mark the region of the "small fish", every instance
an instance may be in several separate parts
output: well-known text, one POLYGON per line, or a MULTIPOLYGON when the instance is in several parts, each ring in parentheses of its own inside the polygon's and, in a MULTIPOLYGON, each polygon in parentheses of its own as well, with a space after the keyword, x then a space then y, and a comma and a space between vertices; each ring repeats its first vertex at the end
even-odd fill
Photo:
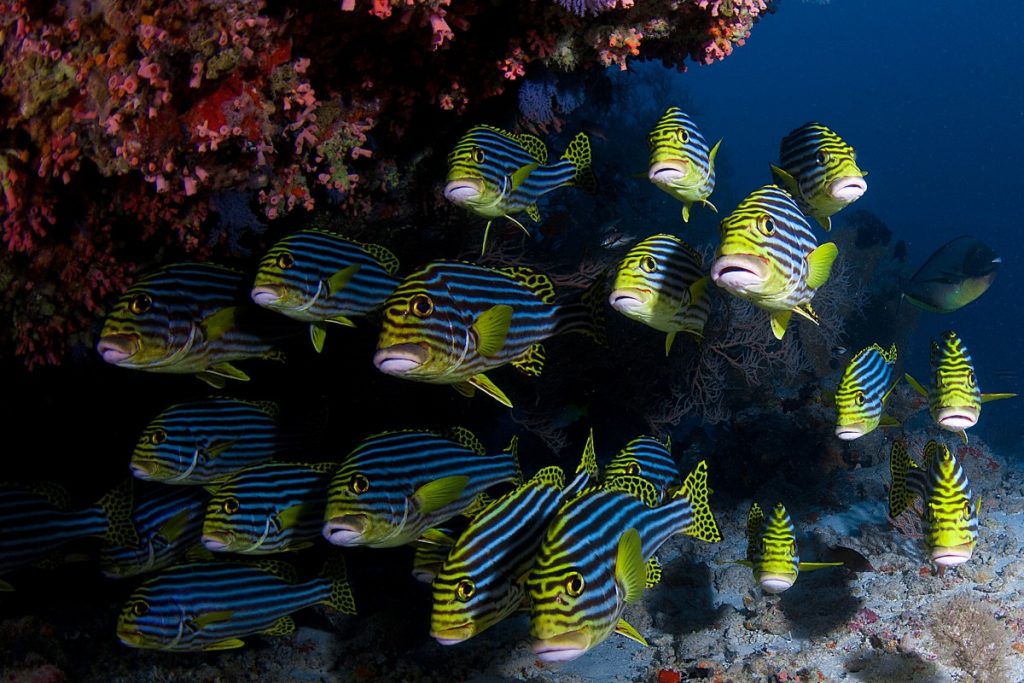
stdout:
POLYGON ((648 178, 660 189, 683 202, 682 217, 688 223, 692 205, 699 202, 717 214, 717 209, 708 199, 715 186, 714 162, 721 140, 710 149, 693 120, 677 107, 670 107, 647 136, 650 153, 648 178))
POLYGON ((279 426, 277 405, 269 402, 246 401, 227 398, 211 398, 171 405, 150 422, 142 433, 131 458, 130 467, 135 478, 173 484, 207 484, 229 475, 241 468, 270 460, 277 453, 298 442, 298 437, 279 426))
POLYGON ((973 237, 963 236, 951 240, 935 251, 902 288, 907 301, 924 310, 946 313, 960 309, 981 296, 992 285, 1002 260, 988 245, 973 237))
POLYGON ((516 438, 500 456, 487 456, 480 441, 465 429, 456 429, 450 438, 423 431, 388 432, 366 438, 347 455, 330 481, 322 527, 323 536, 332 544, 346 546, 394 547, 414 542, 427 531, 462 513, 479 500, 479 494, 495 484, 514 480, 518 473, 516 438))
POLYGON ((377 245, 353 242, 328 231, 309 229, 299 231, 278 241, 261 260, 253 283, 251 298, 256 304, 310 325, 310 335, 316 352, 322 351, 328 322, 353 327, 352 319, 367 315, 379 307, 400 282, 395 276, 399 266, 397 258, 388 250, 377 245))
MULTIPOLYGON (((39 562, 65 543, 87 537, 98 537, 119 545, 134 547, 139 544, 139 537, 131 519, 132 503, 131 479, 126 479, 124 483, 104 495, 94 506, 84 509, 72 510, 68 494, 56 484, 43 483, 27 486, 8 485, 0 486, 0 577, 14 570, 39 562)), ((0 578, 0 592, 13 590, 9 583, 0 578)))
POLYGON ((166 266, 136 282, 119 300, 104 322, 97 350, 106 362, 123 367, 153 372, 194 374, 216 388, 224 387, 225 379, 248 380, 248 376, 233 365, 234 361, 252 358, 278 358, 273 344, 295 333, 294 323, 281 325, 281 319, 252 304, 248 292, 247 277, 242 273, 216 265, 200 263, 180 263, 166 266))
POLYGON ((681 477, 677 463, 671 454, 671 441, 668 437, 664 442, 650 436, 638 436, 630 441, 620 452, 615 455, 604 470, 603 481, 608 482, 619 476, 638 476, 650 481, 664 498, 670 490, 676 489, 681 483, 681 477))
POLYGON ((840 381, 835 397, 837 415, 835 433, 840 439, 851 440, 859 438, 871 432, 880 425, 895 426, 899 423, 889 417, 883 417, 884 403, 897 383, 893 381, 894 369, 898 357, 895 343, 886 351, 876 343, 858 352, 849 362, 840 381))
POLYGON ((808 216, 812 217, 827 231, 831 229, 830 217, 858 199, 866 192, 865 172, 857 166, 855 149, 828 127, 817 122, 810 122, 792 131, 782 139, 780 150, 780 162, 778 166, 772 165, 771 170, 796 200, 801 210, 808 216))
POLYGON ((755 579, 765 593, 776 594, 785 591, 795 583, 800 571, 810 571, 827 567, 842 566, 842 562, 801 562, 798 552, 794 525, 783 504, 777 503, 770 518, 766 518, 760 506, 754 501, 748 514, 747 527, 747 559, 735 562, 751 568, 755 579))
POLYGON ((790 195, 777 186, 767 185, 749 194, 721 224, 722 241, 717 250, 710 277, 718 286, 770 312, 772 331, 777 339, 782 339, 792 313, 796 312, 817 324, 817 317, 809 304, 815 293, 828 279, 832 265, 838 253, 836 245, 831 242, 817 246, 814 236, 803 214, 790 195))
POLYGON ((531 605, 530 631, 535 655, 544 663, 568 661, 579 657, 616 631, 646 645, 642 636, 621 617, 626 605, 638 601, 649 582, 653 553, 672 535, 682 533, 713 543, 722 539, 708 503, 707 468, 703 461, 685 478, 683 486, 659 506, 660 495, 652 483, 640 477, 619 476, 599 487, 589 488, 560 508, 548 528, 526 585, 531 605))
POLYGON ((704 272, 702 256, 679 238, 669 234, 658 234, 641 241, 632 248, 618 265, 609 301, 613 308, 629 318, 640 321, 657 330, 668 333, 665 346, 667 356, 678 332, 687 332, 700 340, 710 309, 710 302, 705 293, 708 279, 704 272))
POLYGON ((320 603, 344 614, 355 615, 355 603, 347 578, 343 559, 340 555, 329 559, 321 576, 307 581, 299 581, 293 566, 277 560, 244 563, 225 561, 184 564, 169 569, 143 582, 124 605, 118 619, 116 633, 121 642, 129 647, 181 652, 212 651, 235 649, 245 644, 242 638, 255 634, 282 636, 294 633, 297 628, 291 613, 320 603))
POLYGON ((512 407, 511 400, 485 375, 487 371, 509 364, 530 376, 540 375, 546 357, 541 342, 558 333, 575 331, 598 337, 600 321, 588 299, 593 290, 584 295, 586 302, 556 302, 553 282, 547 276, 523 267, 496 269, 457 261, 435 261, 409 275, 388 299, 383 308, 383 320, 374 360, 376 367, 385 374, 428 383, 453 385, 462 395, 471 396, 479 389, 504 405, 512 407))
POLYGON ((207 506, 202 532, 202 543, 209 551, 261 554, 300 550, 311 546, 320 535, 326 502, 327 486, 336 467, 336 463, 300 464, 273 462, 246 467, 219 481, 207 506))
POLYGON ((894 441, 890 455, 890 470, 892 481, 889 493, 889 513, 893 520, 911 506, 916 497, 922 500, 923 539, 930 558, 938 567, 941 576, 946 567, 961 565, 969 560, 977 543, 980 499, 975 500, 965 471, 947 447, 935 441, 929 441, 925 448, 922 467, 914 462, 903 443, 894 441))
POLYGON ((962 341, 953 330, 944 333, 940 343, 933 340, 930 353, 931 385, 928 389, 908 374, 904 375, 908 382, 919 394, 928 398, 930 415, 940 428, 959 433, 967 443, 966 429, 974 426, 980 417, 981 404, 990 401, 1015 397, 1016 393, 982 393, 978 384, 971 356, 962 341))
POLYGON ((525 211, 535 223, 541 221, 537 202, 542 196, 560 187, 573 186, 592 191, 596 189, 596 181, 591 168, 591 151, 588 136, 581 131, 574 137, 558 162, 547 164, 548 150, 543 141, 529 134, 514 134, 488 125, 480 125, 472 128, 459 140, 448 157, 448 168, 444 196, 451 202, 489 220, 485 229, 482 252, 486 249, 487 235, 494 218, 505 217, 529 232, 513 215, 525 211))
POLYGON ((525 578, 532 566, 543 536, 554 514, 563 504, 586 488, 598 476, 592 431, 574 478, 567 486, 563 470, 557 466, 542 467, 532 478, 496 500, 475 516, 452 548, 433 583, 433 605, 431 617, 431 634, 440 644, 449 645, 465 641, 492 626, 522 607, 525 599, 525 578))
POLYGON ((188 552, 199 545, 208 494, 202 487, 170 487, 157 484, 147 485, 136 483, 134 495, 135 503, 131 514, 133 523, 138 533, 139 541, 136 547, 104 541, 100 549, 100 563, 103 574, 111 578, 126 578, 161 569, 182 561, 188 552))

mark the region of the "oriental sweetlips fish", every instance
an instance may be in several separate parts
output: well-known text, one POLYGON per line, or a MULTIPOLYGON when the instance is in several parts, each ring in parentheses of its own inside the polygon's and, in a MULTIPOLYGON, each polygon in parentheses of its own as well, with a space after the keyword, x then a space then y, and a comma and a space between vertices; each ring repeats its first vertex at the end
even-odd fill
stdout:
POLYGON ((264 554, 305 549, 320 536, 325 505, 327 486, 336 463, 298 464, 274 462, 251 466, 240 470, 219 482, 208 504, 203 527, 202 542, 210 551, 264 554))
POLYGON ((769 312, 772 331, 777 339, 783 338, 792 313, 796 312, 817 324, 817 317, 809 304, 815 293, 828 279, 832 265, 838 253, 836 245, 831 242, 817 246, 813 233, 803 214, 790 195, 776 185, 766 185, 747 196, 721 224, 722 241, 717 250, 710 277, 719 286, 769 312))
POLYGON ((871 432, 881 424, 892 427, 898 424, 894 419, 883 416, 884 403, 897 383, 892 380, 898 351, 894 343, 887 351, 876 343, 858 352, 850 361, 844 372, 835 395, 837 414, 835 433, 840 439, 851 440, 859 438, 871 432))
POLYGON ((936 250, 912 277, 902 285, 902 290, 908 302, 924 310, 946 313, 958 310, 981 296, 991 286, 1002 260, 988 245, 973 237, 963 236, 952 240, 936 250))
POLYGON ((778 594, 794 585, 800 571, 809 571, 829 567, 842 566, 842 562, 813 563, 800 561, 793 522, 783 504, 777 503, 770 517, 766 518, 760 506, 754 501, 749 512, 747 522, 747 558, 737 563, 751 568, 755 579, 765 593, 778 594))
POLYGON ((620 476, 638 476, 651 482, 663 497, 671 490, 681 485, 679 468, 671 454, 671 442, 669 438, 664 442, 650 436, 638 436, 630 441, 620 452, 615 455, 604 470, 603 481, 608 482, 620 476))
POLYGON ((267 461, 300 440, 279 425, 277 407, 275 403, 248 401, 226 398, 211 398, 172 405, 163 411, 146 426, 134 450, 130 464, 133 475, 140 479, 158 481, 169 484, 209 484, 244 467, 267 461))
POLYGON ((466 511, 480 501, 480 495, 491 486, 516 479, 519 471, 516 453, 517 439, 513 438, 508 448, 499 456, 486 456, 483 445, 468 430, 454 429, 451 438, 424 431, 403 431, 383 433, 366 438, 347 455, 335 473, 327 490, 327 504, 323 519, 322 535, 333 544, 347 546, 393 547, 414 542, 428 530, 466 511))
POLYGON ((408 276, 384 304, 382 326, 374 359, 375 366, 386 374, 422 382, 453 385, 460 393, 471 397, 477 388, 510 408, 513 403, 484 373, 509 363, 526 374, 537 376, 542 371, 545 356, 542 341, 561 332, 577 331, 596 337, 601 336, 591 297, 593 289, 583 296, 587 302, 556 302, 554 286, 549 277, 524 267, 494 269, 474 264, 454 261, 435 261, 408 276))
POLYGON ((528 232, 512 215, 525 211, 535 223, 541 219, 537 201, 548 192, 564 186, 573 186, 592 191, 596 189, 596 181, 592 172, 590 143, 585 133, 581 132, 574 137, 558 162, 547 164, 548 150, 544 142, 530 134, 514 134, 488 125, 480 125, 472 128, 459 140, 448 157, 448 171, 444 193, 447 200, 489 220, 485 232, 482 249, 486 249, 487 235, 493 218, 506 217, 528 232))
POLYGON ((113 578, 125 578, 167 567, 184 559, 187 553, 199 546, 208 494, 202 487, 171 487, 154 484, 136 483, 134 497, 136 501, 132 513, 132 520, 138 533, 139 541, 136 547, 110 542, 103 543, 100 550, 100 564, 104 575, 113 578))
POLYGON ((902 443, 895 441, 890 454, 890 468, 892 483, 889 493, 889 515, 894 519, 911 506, 918 496, 922 501, 923 540, 930 558, 938 567, 940 574, 948 567, 965 563, 971 558, 978 536, 978 517, 981 499, 975 500, 965 471, 947 447, 935 441, 929 441, 925 448, 922 466, 918 467, 902 443))
POLYGON ((526 584, 532 606, 530 626, 534 652, 542 662, 560 662, 576 659, 616 631, 645 644, 641 635, 620 617, 627 604, 638 601, 648 583, 649 558, 673 534, 682 533, 710 542, 722 539, 708 504, 707 469, 703 460, 686 478, 682 487, 662 503, 654 485, 641 477, 621 476, 596 488, 588 489, 562 507, 549 526, 526 584))
POLYGON ((348 583, 343 558, 336 556, 328 560, 321 576, 307 581, 299 581, 292 565, 274 560, 246 563, 227 561, 194 563, 175 566, 143 582, 124 605, 117 622, 117 635, 122 643, 130 647, 182 652, 227 650, 243 647, 243 637, 255 634, 282 636, 294 633, 297 627, 291 613, 320 603, 345 614, 356 614, 355 603, 348 583))
POLYGON ((810 122, 794 130, 784 137, 781 143, 779 166, 771 166, 772 171, 782 184, 793 196, 804 213, 818 221, 825 230, 831 230, 831 216, 858 199, 866 192, 865 173, 857 166, 855 149, 828 127, 817 122, 810 122))
POLYGON ((617 267, 609 303, 622 314, 668 334, 665 344, 667 356, 678 332, 686 332, 700 339, 711 308, 705 291, 708 279, 704 272, 702 255, 678 238, 669 234, 658 234, 644 240, 632 247, 617 267))
POLYGON ((231 363, 250 358, 278 358, 273 344, 297 332, 293 323, 282 325, 280 318, 252 304, 246 275, 224 267, 202 263, 171 264, 141 279, 129 288, 105 319, 97 349, 106 362, 123 367, 162 373, 196 373, 199 378, 218 388, 223 386, 225 378, 248 381, 248 376, 231 363))
MULTIPOLYGON (((132 522, 132 498, 131 479, 126 479, 124 483, 108 492, 94 506, 84 509, 72 510, 67 493, 58 485, 42 483, 28 486, 6 485, 0 486, 0 577, 16 569, 42 561, 65 543, 87 537, 99 537, 114 544, 131 547, 138 546, 139 536, 132 522)), ((12 586, 0 578, 0 591, 11 591, 12 586)))
POLYGON ((688 223, 692 204, 699 203, 717 213, 717 209, 708 199, 715 186, 714 162, 721 140, 710 149, 696 125, 689 116, 676 107, 670 107, 647 136, 650 153, 648 178, 660 189, 683 202, 682 217, 688 223))
POLYGON ((454 545, 433 583, 433 607, 431 617, 431 635, 445 646, 462 642, 482 632, 524 606, 526 578, 549 523, 561 505, 579 493, 597 478, 597 467, 592 432, 573 480, 566 486, 563 470, 557 466, 542 467, 532 478, 496 500, 476 515, 454 545))
POLYGON ((965 430, 975 425, 980 417, 981 404, 989 401, 1015 397, 1016 393, 981 393, 970 354, 957 334, 951 330, 944 333, 940 342, 932 341, 930 357, 931 386, 927 389, 907 373, 906 379, 919 394, 928 398, 930 415, 940 428, 959 433, 966 442, 967 438, 965 430))
POLYGON ((325 338, 327 323, 354 326, 352 318, 364 316, 378 308, 399 283, 395 275, 400 264, 390 251, 377 245, 354 242, 327 231, 311 229, 297 232, 277 242, 261 260, 251 291, 252 300, 259 305, 310 325, 310 334, 315 351, 321 352, 325 338))

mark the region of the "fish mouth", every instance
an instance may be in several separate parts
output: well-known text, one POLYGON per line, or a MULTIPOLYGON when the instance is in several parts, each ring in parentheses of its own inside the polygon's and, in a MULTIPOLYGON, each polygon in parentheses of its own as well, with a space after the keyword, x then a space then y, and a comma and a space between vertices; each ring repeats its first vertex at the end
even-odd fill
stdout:
POLYGON ((468 622, 458 626, 436 630, 432 629, 430 634, 439 644, 447 646, 458 644, 467 640, 475 635, 475 630, 472 625, 468 622))
POLYGON ((264 307, 269 307, 273 306, 279 302, 283 295, 283 290, 280 286, 264 285, 253 286, 251 293, 251 299, 258 305, 264 307))
POLYGON ((228 550, 231 545, 232 539, 231 535, 221 532, 214 532, 210 533, 204 533, 201 538, 202 544, 209 550, 215 552, 223 552, 228 550))
POLYGON ((333 544, 342 546, 359 545, 368 527, 368 521, 365 515, 359 514, 355 515, 342 515, 331 518, 325 523, 322 532, 327 541, 333 544))
POLYGON ((651 291, 637 288, 623 288, 613 290, 609 297, 609 304, 615 309, 622 313, 627 313, 639 310, 645 306, 650 299, 651 291))
POLYGON ((838 438, 848 441, 854 440, 866 435, 868 431, 863 423, 853 423, 855 424, 840 425, 835 427, 835 433, 838 438))
POLYGON ((141 340, 138 334, 112 334, 101 337, 97 344, 97 350, 102 357, 104 361, 115 365, 128 360, 137 354, 141 348, 141 340))
POLYGON ((763 591, 770 594, 777 594, 783 592, 791 587, 794 582, 794 577, 780 574, 768 574, 760 576, 760 584, 763 591))
POLYGON ((866 192, 867 186, 866 182, 863 177, 857 176, 844 176, 833 181, 829 186, 829 193, 834 199, 848 203, 852 202, 860 198, 866 192))
POLYGON ((143 480, 149 480, 154 479, 154 474, 146 464, 133 462, 129 464, 129 469, 134 477, 143 480))
POLYGON ((380 349, 375 353, 373 361, 378 370, 388 375, 403 375, 413 372, 428 361, 428 352, 424 345, 412 343, 394 345, 380 349))
POLYGON ((533 651, 539 660, 546 663, 554 663, 571 661, 584 654, 590 648, 590 639, 585 630, 581 629, 567 632, 550 638, 535 640, 532 646, 533 651))
POLYGON ((119 628, 117 630, 117 636, 123 644, 130 647, 139 648, 145 647, 145 643, 143 635, 139 631, 119 628))
POLYGON ((475 179, 459 179, 448 182, 444 189, 444 194, 445 198, 457 205, 465 204, 478 198, 483 193, 483 185, 482 181, 475 179))
POLYGON ((932 562, 941 567, 946 567, 957 566, 965 563, 971 558, 973 551, 973 544, 961 544, 963 545, 948 547, 937 547, 932 550, 931 555, 932 562))
POLYGON ((979 415, 978 409, 964 406, 965 407, 945 407, 938 410, 936 416, 936 422, 943 428, 952 431, 962 431, 973 426, 977 423, 979 415))
POLYGON ((711 268, 711 278, 718 286, 740 292, 755 291, 764 284, 768 277, 768 268, 767 259, 758 256, 747 254, 735 254, 731 255, 723 255, 716 259, 711 268))
POLYGON ((689 174, 690 162, 685 160, 669 160, 652 164, 648 174, 649 180, 657 185, 677 185, 689 174))

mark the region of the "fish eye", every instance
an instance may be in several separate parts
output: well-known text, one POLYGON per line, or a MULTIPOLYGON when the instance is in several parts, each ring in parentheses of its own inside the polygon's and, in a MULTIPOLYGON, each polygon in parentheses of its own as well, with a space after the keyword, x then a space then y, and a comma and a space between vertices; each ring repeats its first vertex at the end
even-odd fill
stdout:
POLYGON ((823 151, 818 151, 815 157, 815 161, 819 166, 823 166, 829 162, 830 156, 829 154, 823 151))
POLYGON ((131 298, 129 305, 130 312, 136 315, 141 315, 148 311, 152 306, 152 298, 147 294, 138 294, 131 298))
POLYGON ((291 269, 294 265, 294 257, 288 252, 282 252, 278 257, 276 261, 277 266, 283 270, 291 269))
POLYGON ((972 387, 976 386, 976 377, 973 369, 968 371, 967 378, 968 386, 972 387))
POLYGON ((147 615, 150 610, 149 604, 143 600, 139 600, 134 602, 133 602, 130 608, 133 615, 140 617, 147 615))
POLYGON ((425 318, 431 315, 434 310, 434 305, 431 298, 423 293, 412 298, 410 302, 410 311, 416 316, 420 318, 425 318))
POLYGON ((480 164, 484 162, 485 158, 485 154, 483 149, 479 147, 474 147, 471 151, 470 155, 473 162, 480 164))
POLYGON ((689 141, 689 136, 687 131, 681 127, 676 130, 676 136, 679 142, 684 144, 689 141))
POLYGON ((351 477, 349 484, 349 488, 353 493, 360 494, 367 492, 370 488, 370 484, 367 478, 364 475, 356 474, 351 477))
POLYGON ((457 584, 456 591, 456 596, 460 601, 465 602, 472 598, 475 593, 475 585, 471 580, 463 579, 457 584))
POLYGON ((167 439, 167 434, 165 430, 161 429, 157 429, 151 434, 150 438, 150 442, 155 445, 163 444, 167 439))
POLYGON ((582 594, 585 584, 583 575, 578 572, 574 572, 567 577, 565 585, 567 593, 571 596, 576 597, 582 594))
POLYGON ((642 270, 648 273, 653 273, 657 268, 657 262, 654 257, 649 255, 646 255, 641 258, 640 262, 640 266, 642 270))
POLYGON ((759 217, 757 225, 758 228, 764 235, 769 236, 775 232, 776 228, 775 220, 769 215, 766 214, 759 217))
POLYGON ((854 400, 857 406, 863 406, 867 400, 863 391, 857 391, 854 397, 854 400))
POLYGON ((239 501, 235 498, 231 497, 226 499, 222 505, 222 509, 225 513, 229 515, 233 514, 238 511, 239 507, 239 501))
POLYGON ((631 475, 633 476, 641 474, 641 468, 639 464, 640 463, 632 462, 628 464, 625 470, 627 475, 631 475))

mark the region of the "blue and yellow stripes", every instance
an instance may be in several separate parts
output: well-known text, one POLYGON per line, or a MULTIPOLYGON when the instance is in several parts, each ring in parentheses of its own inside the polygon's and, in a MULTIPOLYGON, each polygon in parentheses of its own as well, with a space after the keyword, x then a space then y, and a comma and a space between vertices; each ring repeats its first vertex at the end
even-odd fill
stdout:
POLYGON ((620 476, 636 476, 652 482, 662 498, 671 489, 679 488, 681 476, 677 463, 671 454, 671 443, 670 438, 663 442, 654 437, 641 435, 633 439, 618 453, 614 456, 604 470, 603 481, 608 482, 620 476))
POLYGON ((887 350, 876 344, 871 344, 852 357, 844 372, 835 395, 837 415, 835 432, 839 438, 846 440, 856 439, 873 431, 881 423, 885 400, 895 385, 893 379, 897 353, 895 343, 887 350))
POLYGON ((694 121, 677 107, 670 107, 659 120, 647 137, 650 154, 648 178, 660 189, 683 202, 682 214, 684 222, 688 222, 693 203, 700 203, 717 213, 717 209, 708 199, 715 186, 714 162, 721 140, 710 149, 694 121))

